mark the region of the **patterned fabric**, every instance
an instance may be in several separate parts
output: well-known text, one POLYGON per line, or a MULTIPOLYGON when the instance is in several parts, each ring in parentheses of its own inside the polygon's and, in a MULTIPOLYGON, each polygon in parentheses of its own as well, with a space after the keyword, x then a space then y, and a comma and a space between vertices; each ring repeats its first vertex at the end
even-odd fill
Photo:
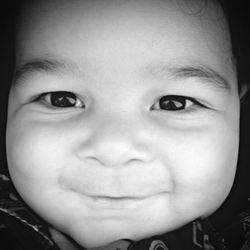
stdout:
MULTIPOLYGON (((190 250, 250 250, 250 209, 240 214, 231 224, 226 230, 221 233, 217 232, 208 219, 203 220, 198 219, 179 229, 162 235, 158 235, 135 242, 126 239, 115 242, 102 249, 105 250, 190 250), (238 235, 237 245, 229 243, 238 235)), ((36 215, 22 202, 16 196, 11 182, 5 175, 0 175, 0 249, 5 250, 59 250, 59 248, 52 239, 44 222, 36 215)))
POLYGON ((13 191, 14 189, 10 180, 4 175, 0 175, 0 195, 1 193, 0 202, 0 244, 5 239, 1 238, 7 233, 13 235, 13 240, 15 240, 15 247, 19 246, 18 247, 23 250, 35 249, 38 250, 57 250, 59 249, 54 243, 49 236, 46 226, 41 222, 36 215, 17 198, 13 191))

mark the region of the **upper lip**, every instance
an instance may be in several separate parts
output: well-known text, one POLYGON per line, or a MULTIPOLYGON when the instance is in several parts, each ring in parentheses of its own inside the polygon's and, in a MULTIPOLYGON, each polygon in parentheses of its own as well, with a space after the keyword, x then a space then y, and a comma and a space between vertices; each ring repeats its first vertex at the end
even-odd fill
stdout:
POLYGON ((99 208, 111 210, 123 210, 132 209, 139 206, 145 206, 144 202, 148 201, 148 202, 152 201, 152 199, 159 197, 165 193, 167 192, 160 192, 158 193, 153 193, 155 194, 136 196, 138 195, 120 195, 118 196, 102 194, 89 194, 84 196, 89 198, 88 199, 90 203, 87 204, 90 204, 91 208, 99 208))
POLYGON ((143 196, 139 197, 133 196, 114 196, 98 195, 92 195, 88 197, 103 199, 118 200, 116 201, 123 200, 131 200, 144 199, 148 197, 149 196, 143 196))
POLYGON ((165 193, 168 193, 168 191, 164 190, 160 190, 157 192, 151 192, 144 194, 114 194, 98 193, 80 192, 78 190, 72 189, 71 190, 81 194, 92 199, 96 200, 100 200, 113 202, 134 201, 138 201, 143 200, 156 196, 161 195, 165 193))
POLYGON ((160 192, 151 194, 137 196, 135 195, 122 195, 116 196, 112 195, 98 194, 89 194, 86 196, 93 198, 100 199, 104 199, 117 201, 128 200, 141 200, 152 197, 153 196, 161 194, 166 192, 160 192))
POLYGON ((145 200, 149 198, 150 197, 146 197, 128 196, 118 196, 98 195, 91 195, 93 196, 88 196, 94 203, 95 204, 94 207, 97 206, 97 207, 106 208, 114 210, 119 209, 117 210, 126 209, 130 209, 136 206, 145 200))

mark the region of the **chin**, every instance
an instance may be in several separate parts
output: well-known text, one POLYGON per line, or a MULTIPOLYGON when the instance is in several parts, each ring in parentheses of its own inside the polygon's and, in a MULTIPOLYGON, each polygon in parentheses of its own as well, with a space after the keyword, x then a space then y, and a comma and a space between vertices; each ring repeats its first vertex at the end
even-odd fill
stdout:
POLYGON ((93 228, 91 231, 90 228, 91 226, 87 228, 85 227, 80 229, 79 226, 77 229, 75 226, 71 232, 66 232, 76 243, 85 248, 96 248, 105 246, 122 239, 130 239, 136 241, 152 236, 152 232, 143 232, 143 230, 138 228, 133 230, 132 226, 130 227, 122 225, 118 226, 116 222, 112 225, 111 226, 112 222, 109 226, 103 224, 106 224, 101 222, 100 223, 98 227, 99 228, 93 228), (139 234, 137 233, 140 232, 139 234))
POLYGON ((169 230, 162 226, 157 225, 153 226, 154 225, 148 225, 148 226, 143 223, 142 226, 134 225, 127 223, 121 223, 114 221, 108 223, 99 221, 96 226, 89 225, 89 227, 86 227, 86 223, 82 228, 79 227, 77 228, 74 226, 69 234, 80 246, 90 249, 94 248, 103 247, 122 239, 129 239, 134 241, 138 241, 158 234, 162 234, 167 232, 173 230, 174 228, 169 229, 169 230))

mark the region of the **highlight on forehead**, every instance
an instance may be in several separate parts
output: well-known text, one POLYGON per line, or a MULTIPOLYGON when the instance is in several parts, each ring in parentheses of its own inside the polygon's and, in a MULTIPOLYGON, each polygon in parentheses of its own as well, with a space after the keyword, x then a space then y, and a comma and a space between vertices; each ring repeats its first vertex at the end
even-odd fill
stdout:
MULTIPOLYGON (((166 8, 170 8, 182 15, 193 18, 194 22, 194 25, 201 25, 204 33, 207 38, 207 42, 209 47, 209 39, 216 39, 222 45, 221 50, 223 50, 227 56, 229 64, 231 64, 234 71, 234 64, 232 58, 231 47, 227 22, 222 9, 220 6, 218 1, 214 0, 135 0, 131 1, 125 0, 74 0, 70 1, 62 0, 49 0, 39 1, 37 0, 33 1, 25 1, 27 2, 24 8, 20 24, 20 32, 21 34, 17 43, 17 64, 18 72, 28 71, 30 72, 36 68, 43 69, 44 71, 48 71, 49 67, 55 69, 55 65, 47 64, 49 63, 43 64, 36 63, 28 64, 20 71, 20 66, 22 66, 28 61, 35 57, 43 57, 46 61, 46 55, 32 55, 29 48, 30 48, 25 41, 27 35, 30 31, 26 31, 26 26, 32 25, 37 21, 39 26, 39 15, 41 17, 51 10, 52 13, 63 10, 62 14, 66 11, 72 13, 69 8, 65 8, 70 6, 74 9, 78 5, 84 6, 85 2, 90 6, 104 5, 107 3, 106 9, 108 10, 110 6, 115 4, 116 7, 123 8, 123 5, 129 5, 132 11, 131 5, 136 4, 137 8, 140 7, 139 3, 145 3, 148 8, 157 7, 157 11, 161 3, 166 8), (23 53, 21 43, 26 46, 26 50, 23 53), (213 27, 216 26, 216 33, 213 33, 213 27), (35 21, 31 22, 34 17, 35 21), (40 13, 38 16, 36 12, 40 13)), ((39 36, 39 28, 35 27, 35 31, 31 29, 31 35, 28 39, 34 37, 37 33, 39 36)), ((185 77, 187 74, 194 74, 194 70, 190 64, 192 70, 185 71, 185 77)), ((55 17, 51 14, 50 12, 50 17, 55 17)), ((47 22, 46 17, 43 21, 47 22)), ((64 67, 58 67, 62 69, 64 67)), ((203 74, 204 77, 207 74, 203 74)))
MULTIPOLYGON (((122 8, 127 5, 136 6, 151 5, 151 7, 156 6, 160 7, 166 5, 165 7, 177 10, 190 17, 198 18, 202 23, 202 20, 208 20, 212 21, 214 25, 221 26, 221 33, 225 34, 229 32, 227 21, 224 14, 223 10, 218 0, 134 0, 132 1, 124 0, 73 0, 69 1, 65 0, 43 0, 45 1, 33 0, 35 1, 26 0, 21 10, 21 14, 18 23, 18 27, 19 35, 16 37, 19 38, 20 33, 25 33, 29 28, 29 26, 33 27, 32 25, 37 22, 37 23, 41 22, 43 16, 46 16, 45 21, 49 22, 48 15, 49 12, 57 14, 61 11, 68 12, 69 14, 74 12, 74 8, 78 9, 85 8, 84 6, 94 6, 101 9, 103 7, 108 9, 114 6, 117 6, 113 9, 122 11, 122 8)), ((19 43, 23 39, 17 39, 19 43)), ((133 9, 131 7, 131 12, 133 9)))
POLYGON ((25 13, 23 16, 24 18, 27 13, 31 13, 35 11, 38 12, 41 10, 60 9, 70 9, 70 6, 78 6, 85 5, 90 6, 90 5, 102 7, 100 6, 119 6, 117 7, 125 6, 131 4, 139 5, 142 4, 154 4, 157 6, 162 6, 165 4, 169 4, 176 7, 184 13, 191 15, 198 16, 202 16, 207 11, 211 10, 210 15, 214 16, 215 19, 219 18, 220 19, 225 17, 225 12, 222 7, 221 0, 135 0, 131 1, 127 0, 73 0, 69 1, 65 0, 46 0, 42 1, 36 0, 27 0, 23 1, 22 0, 21 11, 23 13, 25 13))
POLYGON ((73 0, 69 1, 65 0, 46 0, 42 1, 36 0, 32 1, 28 0, 23 8, 18 25, 17 46, 17 52, 22 52, 22 47, 26 44, 25 40, 31 31, 31 38, 39 34, 39 28, 44 29, 44 27, 57 18, 53 15, 58 15, 58 17, 65 16, 65 19, 70 18, 70 15, 77 11, 81 12, 86 6, 91 7, 107 9, 104 12, 109 10, 110 8, 115 11, 122 11, 122 8, 127 9, 126 5, 130 6, 132 11, 137 10, 139 15, 144 10, 145 4, 149 8, 156 8, 160 10, 170 9, 177 13, 178 11, 189 18, 194 19, 194 23, 203 27, 205 35, 210 39, 209 35, 213 33, 206 29, 211 29, 214 25, 221 31, 216 33, 215 39, 219 39, 224 40, 224 50, 227 52, 231 50, 230 35, 228 24, 226 18, 218 0, 135 0, 131 1, 125 0, 73 0), (212 25, 208 28, 209 23, 212 25), (111 7, 116 6, 115 9, 111 7))
MULTIPOLYGON (((211 18, 218 21, 219 20, 225 19, 225 13, 219 0, 135 0, 131 1, 127 0, 73 0, 69 1, 65 0, 46 0, 42 1, 36 0, 26 0, 22 1, 21 10, 21 22, 27 15, 32 15, 33 18, 37 16, 38 13, 45 14, 51 10, 59 11, 64 9, 70 11, 71 6, 93 6, 98 7, 107 6, 108 8, 112 6, 118 6, 118 8, 128 5, 132 5, 139 6, 145 4, 160 6, 164 6, 164 4, 168 4, 170 6, 175 6, 180 11, 188 15, 192 15, 195 17, 199 17, 206 16, 206 18, 211 18)), ((27 22, 29 18, 25 21, 27 22)))

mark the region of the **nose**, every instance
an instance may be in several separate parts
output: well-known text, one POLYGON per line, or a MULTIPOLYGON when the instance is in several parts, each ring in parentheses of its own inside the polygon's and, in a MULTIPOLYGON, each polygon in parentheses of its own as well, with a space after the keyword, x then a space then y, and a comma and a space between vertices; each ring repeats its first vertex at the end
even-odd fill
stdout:
POLYGON ((125 166, 132 163, 138 164, 139 163, 150 161, 151 157, 149 153, 147 144, 146 139, 140 131, 140 128, 137 126, 124 120, 120 121, 108 120, 110 121, 101 121, 97 124, 93 126, 92 132, 86 137, 82 141, 78 151, 78 155, 82 160, 94 162, 96 164, 100 164, 107 167, 120 167, 125 166))

